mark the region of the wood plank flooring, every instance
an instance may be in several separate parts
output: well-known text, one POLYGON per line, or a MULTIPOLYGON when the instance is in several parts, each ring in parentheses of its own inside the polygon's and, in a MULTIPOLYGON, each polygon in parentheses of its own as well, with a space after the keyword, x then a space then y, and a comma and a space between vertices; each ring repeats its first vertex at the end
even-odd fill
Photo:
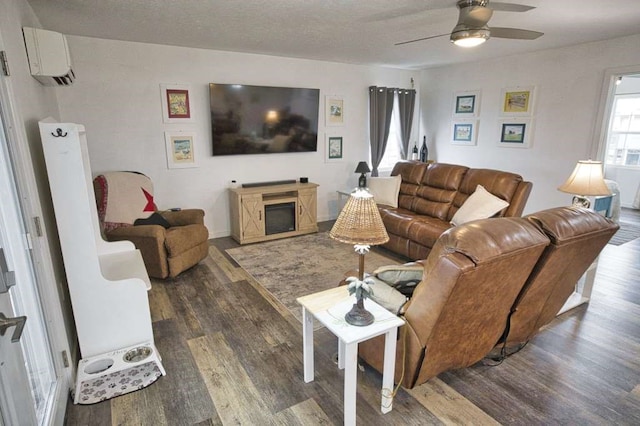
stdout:
MULTIPOLYGON (((224 249, 237 245, 229 238, 212 240, 211 257, 174 280, 154 281, 149 296, 155 337, 167 374, 148 388, 94 405, 68 405, 66 425, 342 425, 343 374, 332 360, 337 347, 334 337, 325 329, 316 332, 315 347, 316 381, 305 384, 303 378, 301 324, 225 254, 224 249)), ((433 424, 518 425, 576 424, 583 425, 640 425, 640 239, 618 246, 607 245, 601 256, 592 301, 559 317, 522 350, 495 367, 479 364, 470 368, 445 373, 412 390, 400 389, 394 401, 393 411, 384 415, 379 411, 381 375, 367 367, 358 373, 357 421, 361 425, 429 425, 433 424)))

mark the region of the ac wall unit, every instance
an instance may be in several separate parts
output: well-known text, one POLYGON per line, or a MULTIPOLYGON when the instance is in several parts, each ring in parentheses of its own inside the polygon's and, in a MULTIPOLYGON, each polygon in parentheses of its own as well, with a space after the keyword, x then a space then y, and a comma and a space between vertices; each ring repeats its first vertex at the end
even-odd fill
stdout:
POLYGON ((75 75, 71 67, 71 63, 69 51, 66 39, 63 34, 51 31, 27 27, 23 27, 23 33, 27 52, 31 75, 44 85, 49 86, 66 86, 71 84, 75 79, 75 75))

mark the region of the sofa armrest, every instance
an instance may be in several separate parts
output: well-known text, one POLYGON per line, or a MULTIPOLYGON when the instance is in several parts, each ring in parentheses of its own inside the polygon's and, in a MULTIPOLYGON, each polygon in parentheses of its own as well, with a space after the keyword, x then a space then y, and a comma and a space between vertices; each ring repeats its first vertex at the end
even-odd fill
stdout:
POLYGON ((200 209, 182 209, 184 210, 174 211, 169 210, 167 211, 159 211, 160 214, 168 221, 171 226, 182 226, 194 224, 204 225, 204 210, 200 209))
POLYGON ((532 182, 525 181, 521 181, 516 189, 508 207, 504 214, 505 217, 521 217, 532 189, 532 182))

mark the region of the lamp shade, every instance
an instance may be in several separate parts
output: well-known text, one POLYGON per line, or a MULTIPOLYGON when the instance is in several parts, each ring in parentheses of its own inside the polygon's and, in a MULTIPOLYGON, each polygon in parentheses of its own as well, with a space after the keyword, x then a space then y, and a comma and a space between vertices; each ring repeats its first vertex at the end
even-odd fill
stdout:
POLYGON ((355 173, 368 173, 371 171, 368 165, 365 161, 360 161, 362 162, 359 162, 356 168, 355 173))
POLYGON ((567 181, 558 188, 561 191, 568 193, 585 196, 597 196, 612 195, 604 181, 602 165, 601 161, 581 160, 577 164, 567 181))
POLYGON ((376 204, 372 194, 365 189, 357 189, 350 196, 345 206, 342 210, 337 219, 329 234, 330 237, 340 242, 357 245, 377 245, 386 243, 389 239, 376 204))

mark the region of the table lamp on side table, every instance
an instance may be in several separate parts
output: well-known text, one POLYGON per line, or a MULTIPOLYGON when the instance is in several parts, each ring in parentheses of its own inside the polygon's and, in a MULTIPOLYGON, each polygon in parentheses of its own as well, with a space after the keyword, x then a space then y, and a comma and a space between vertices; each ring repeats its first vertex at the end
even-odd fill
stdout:
POLYGON ((364 281, 364 257, 371 245, 378 245, 387 242, 389 238, 383 223, 372 194, 364 188, 357 188, 350 196, 345 206, 339 215, 329 234, 331 238, 341 242, 354 245, 355 250, 359 255, 359 270, 357 280, 354 276, 347 279, 350 283, 349 288, 350 294, 355 292, 357 302, 353 306, 351 310, 345 316, 346 322, 352 325, 363 326, 371 324, 374 320, 373 315, 364 308, 363 299, 368 296, 368 285, 364 281))
POLYGON ((588 208, 590 207, 590 201, 588 196, 610 196, 611 192, 605 184, 603 175, 602 162, 589 160, 580 160, 577 164, 574 170, 565 183, 557 189, 567 193, 574 194, 573 201, 573 205, 588 208))
POLYGON ((368 165, 365 161, 360 161, 362 162, 359 162, 356 168, 355 173, 360 173, 358 188, 364 188, 367 186, 366 183, 366 173, 368 173, 371 171, 368 165))

